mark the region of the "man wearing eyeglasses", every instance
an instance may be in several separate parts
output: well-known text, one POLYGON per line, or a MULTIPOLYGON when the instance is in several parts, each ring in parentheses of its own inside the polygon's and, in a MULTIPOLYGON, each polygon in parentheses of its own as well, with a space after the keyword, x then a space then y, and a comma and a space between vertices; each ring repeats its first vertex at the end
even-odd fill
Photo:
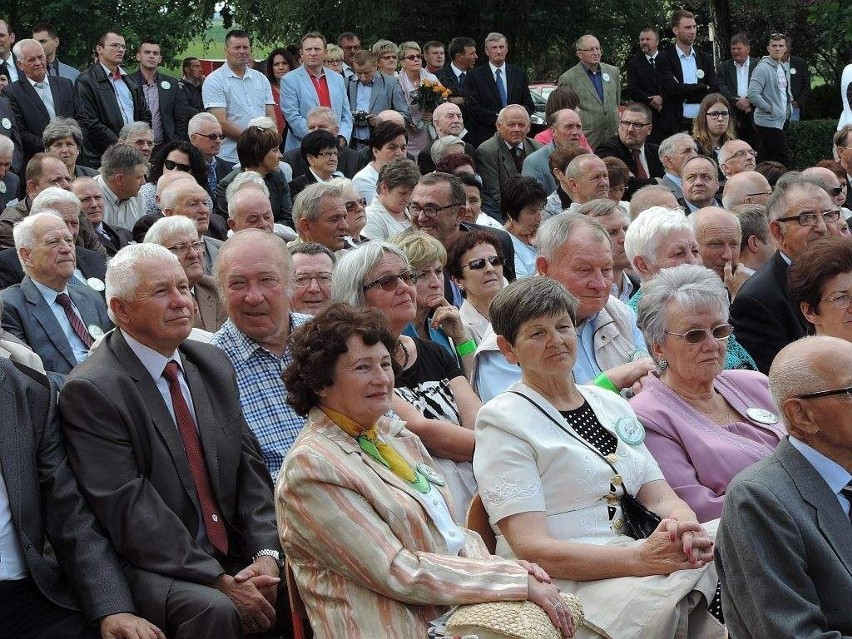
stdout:
POLYGON ((595 36, 588 34, 579 38, 576 42, 575 49, 579 62, 560 76, 557 85, 569 87, 576 92, 579 99, 577 110, 583 125, 583 130, 592 149, 617 134, 619 117, 618 109, 621 99, 621 85, 619 68, 601 62, 602 52, 600 43, 595 36))
POLYGON ((107 31, 99 36, 96 48, 98 61, 80 74, 75 83, 76 118, 83 130, 84 144, 78 163, 98 169, 101 164, 101 157, 110 146, 117 143, 119 133, 123 126, 134 121, 146 121, 150 126, 152 119, 141 86, 121 68, 126 52, 125 37, 114 31, 107 31))
POLYGON ((800 176, 779 179, 767 203, 771 234, 779 249, 774 256, 744 283, 731 306, 731 321, 739 341, 752 356, 761 372, 767 373, 774 357, 783 347, 806 334, 807 324, 799 309, 793 307, 788 294, 787 277, 790 266, 811 242, 826 236, 839 234, 838 222, 841 214, 819 181, 800 176))
POLYGON ((749 143, 743 140, 731 140, 723 144, 717 155, 721 170, 726 179, 728 179, 742 172, 753 171, 756 165, 756 153, 749 144, 749 143))
POLYGON ((738 173, 727 180, 723 189, 722 206, 729 211, 740 205, 758 205, 765 207, 772 190, 766 177, 754 170, 738 173))
POLYGON ((241 404, 246 421, 258 440, 265 464, 274 480, 289 449, 305 422, 288 403, 281 375, 292 360, 288 346, 291 332, 312 318, 308 315, 293 312, 290 306, 289 293, 293 286, 293 261, 283 241, 273 234, 257 229, 246 229, 228 239, 221 248, 215 274, 229 318, 211 341, 223 350, 235 368, 241 404))
POLYGON ((618 130, 617 134, 600 144, 596 149, 596 153, 600 158, 615 157, 624 162, 631 171, 623 199, 629 201, 636 190, 649 184, 657 184, 664 175, 665 171, 659 157, 659 146, 647 141, 652 129, 652 114, 650 109, 643 104, 635 102, 626 106, 620 115, 618 130))
POLYGON ((849 595, 852 590, 852 546, 849 542, 852 494, 852 463, 848 452, 852 449, 852 426, 849 407, 852 396, 852 344, 836 337, 809 337, 788 346, 777 355, 769 374, 770 389, 790 435, 782 440, 771 455, 737 475, 728 486, 717 538, 716 564, 721 582, 723 615, 730 634, 735 637, 847 637, 852 636, 852 617, 849 613, 849 595))
POLYGON ((207 172, 207 190, 212 198, 215 194, 219 181, 229 174, 235 164, 218 157, 225 137, 220 123, 214 115, 205 112, 196 114, 189 120, 188 127, 189 142, 203 155, 207 172))
POLYGON ((775 33, 770 35, 768 50, 769 55, 763 57, 756 67, 749 82, 748 98, 755 107, 754 117, 755 140, 759 162, 776 161, 788 166, 791 158, 785 134, 785 130, 791 114, 792 102, 790 71, 783 61, 787 48, 784 34, 775 33))

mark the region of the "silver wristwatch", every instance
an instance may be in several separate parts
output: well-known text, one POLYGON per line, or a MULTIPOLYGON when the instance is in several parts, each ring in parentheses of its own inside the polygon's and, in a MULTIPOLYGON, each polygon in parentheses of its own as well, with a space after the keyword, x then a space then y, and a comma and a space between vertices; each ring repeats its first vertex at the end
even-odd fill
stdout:
POLYGON ((258 561, 262 557, 270 557, 274 559, 280 569, 283 568, 283 563, 281 558, 281 554, 278 550, 270 549, 261 549, 253 556, 252 561, 254 562, 258 561))

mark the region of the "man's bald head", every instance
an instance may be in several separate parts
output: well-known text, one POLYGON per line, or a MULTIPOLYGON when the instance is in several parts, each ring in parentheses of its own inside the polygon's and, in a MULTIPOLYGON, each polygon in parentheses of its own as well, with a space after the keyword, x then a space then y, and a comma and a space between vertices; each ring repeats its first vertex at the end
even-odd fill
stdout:
POLYGON ((385 110, 377 113, 377 123, 388 122, 392 122, 404 127, 406 123, 402 114, 394 110, 385 110))
POLYGON ((648 185, 636 191, 630 201, 630 213, 631 219, 636 219, 641 213, 650 208, 658 206, 670 209, 676 209, 680 206, 674 194, 668 188, 658 185, 648 185))
POLYGON ((725 266, 730 264, 734 269, 739 262, 741 243, 741 229, 739 219, 732 213, 720 207, 705 207, 693 213, 689 218, 695 232, 703 265, 713 270, 723 281, 725 266))
POLYGON ((442 137, 449 135, 460 135, 463 130, 463 120, 460 108, 455 104, 451 102, 444 102, 436 107, 433 113, 433 124, 439 136, 442 137))
POLYGON ((723 192, 722 201, 723 207, 730 210, 737 206, 744 204, 757 204, 765 206, 772 189, 768 181, 762 174, 755 171, 746 171, 732 176, 726 181, 723 192))

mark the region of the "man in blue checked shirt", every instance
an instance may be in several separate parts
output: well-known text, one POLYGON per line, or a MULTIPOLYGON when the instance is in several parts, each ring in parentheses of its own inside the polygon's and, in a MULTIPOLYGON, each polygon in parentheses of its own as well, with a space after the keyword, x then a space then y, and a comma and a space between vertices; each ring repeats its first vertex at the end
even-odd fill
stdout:
POLYGON ((283 240, 271 233, 257 229, 246 229, 229 238, 220 249, 215 267, 215 276, 229 319, 215 335, 212 342, 222 348, 234 366, 244 415, 260 444, 264 460, 274 480, 286 454, 305 422, 286 401, 286 392, 281 376, 289 361, 288 340, 292 330, 309 320, 310 316, 290 312, 289 293, 292 286, 293 269, 292 260, 283 240))

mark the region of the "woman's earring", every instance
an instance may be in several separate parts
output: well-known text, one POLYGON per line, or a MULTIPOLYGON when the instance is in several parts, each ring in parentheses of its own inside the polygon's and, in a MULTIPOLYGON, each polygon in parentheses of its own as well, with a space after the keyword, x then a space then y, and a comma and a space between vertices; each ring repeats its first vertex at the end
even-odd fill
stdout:
POLYGON ((662 358, 662 359, 658 360, 657 366, 660 371, 661 372, 665 371, 668 367, 668 362, 666 359, 662 358))

